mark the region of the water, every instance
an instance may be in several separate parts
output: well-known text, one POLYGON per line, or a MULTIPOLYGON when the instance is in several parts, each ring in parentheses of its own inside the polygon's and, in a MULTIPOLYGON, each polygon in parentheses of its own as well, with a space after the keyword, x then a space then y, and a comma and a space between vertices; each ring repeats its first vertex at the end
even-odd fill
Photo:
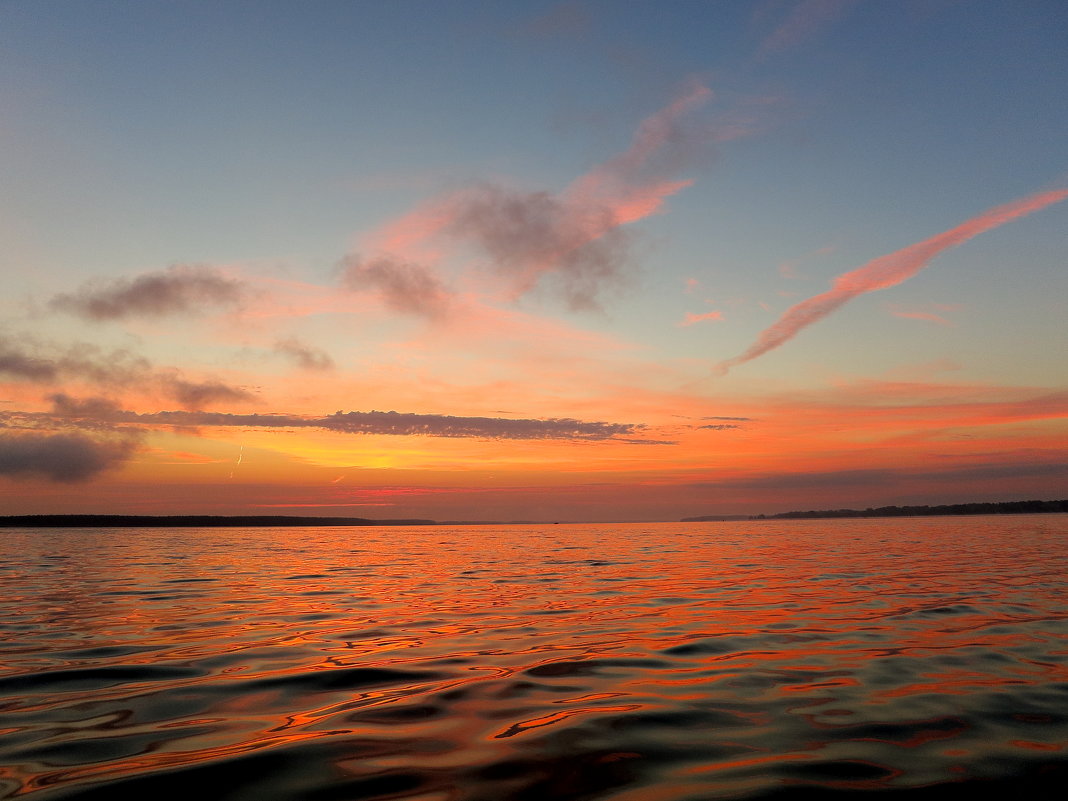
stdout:
POLYGON ((1068 515, 1041 516, 658 524, 384 528, 15 530, 0 533, 0 796, 34 799, 403 799, 407 801, 795 799, 864 795, 970 799, 983 790, 1030 799, 1061 798, 1068 774, 1068 515))

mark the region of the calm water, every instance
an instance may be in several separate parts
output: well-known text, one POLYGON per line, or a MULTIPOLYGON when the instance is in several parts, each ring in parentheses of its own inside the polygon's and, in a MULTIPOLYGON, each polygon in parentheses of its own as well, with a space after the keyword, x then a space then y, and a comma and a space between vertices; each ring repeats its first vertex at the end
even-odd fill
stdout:
POLYGON ((51 799, 405 799, 409 801, 568 800, 661 801, 731 798, 972 798, 983 789, 1024 799, 1063 797, 1068 770, 1068 515, 1041 516, 667 524, 308 529, 0 530, 0 797, 51 799))

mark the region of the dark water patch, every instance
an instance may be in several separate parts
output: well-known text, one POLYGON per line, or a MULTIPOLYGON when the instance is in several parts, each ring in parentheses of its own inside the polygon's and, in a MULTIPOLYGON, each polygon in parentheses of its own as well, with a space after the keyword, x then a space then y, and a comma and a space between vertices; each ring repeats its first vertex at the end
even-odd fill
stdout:
MULTIPOLYGON (((729 712, 712 709, 693 708, 693 709, 634 712, 602 719, 603 724, 616 731, 639 730, 653 732, 660 729, 676 730, 691 729, 706 729, 710 731, 753 724, 729 712)), ((731 754, 751 750, 747 748, 731 750, 731 754)))
POLYGON ((725 637, 706 638, 666 648, 661 652, 673 656, 690 656, 719 655, 738 652, 743 650, 752 643, 752 638, 746 637, 725 637))
POLYGON ((421 684, 445 679, 449 675, 441 672, 368 667, 352 667, 321 670, 312 670, 301 673, 247 681, 242 688, 248 691, 279 689, 295 692, 320 692, 352 690, 383 686, 421 684))
POLYGON ((594 675, 613 669, 665 669, 671 665, 667 661, 654 659, 633 659, 617 658, 611 659, 566 660, 545 663, 531 668, 525 671, 527 675, 543 677, 564 677, 594 675))
MULTIPOLYGON (((133 757, 156 750, 164 743, 174 743, 176 732, 156 731, 152 732, 105 737, 81 737, 75 740, 46 744, 10 751, 5 757, 13 762, 31 761, 39 763, 50 768, 89 765, 133 757)), ((213 730, 208 727, 183 727, 180 734, 183 739, 210 734, 213 730)))
POLYGON ((355 723, 407 724, 441 717, 447 713, 446 707, 432 704, 413 704, 404 705, 390 704, 392 705, 371 707, 348 716, 347 721, 355 723))
POLYGON ((174 680, 196 677, 202 675, 200 671, 187 667, 156 665, 113 666, 51 671, 0 677, 0 693, 55 692, 67 692, 93 690, 124 684, 174 680))
MULTIPOLYGON (((230 801, 311 797, 311 793, 340 778, 340 772, 330 764, 338 754, 337 746, 317 744, 303 744, 294 746, 261 750, 251 753, 215 759, 82 786, 73 786, 55 789, 40 796, 43 801, 108 801, 139 798, 167 801, 194 798, 207 798, 230 801)), ((44 788, 62 779, 61 775, 45 777, 44 788)))
POLYGON ((828 739, 839 740, 869 740, 909 746, 914 746, 933 741, 958 738, 970 729, 971 725, 964 718, 950 716, 925 720, 906 721, 898 723, 876 722, 853 726, 849 725, 831 726, 824 729, 828 739))
POLYGON ((819 782, 883 782, 899 774, 901 772, 890 767, 874 763, 856 760, 829 760, 819 761, 787 763, 779 768, 779 772, 788 779, 798 779, 819 782))

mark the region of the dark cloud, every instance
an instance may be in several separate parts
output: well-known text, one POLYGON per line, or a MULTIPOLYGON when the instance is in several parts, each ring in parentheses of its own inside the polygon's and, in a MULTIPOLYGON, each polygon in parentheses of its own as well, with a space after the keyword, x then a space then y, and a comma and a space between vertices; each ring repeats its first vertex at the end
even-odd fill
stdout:
POLYGON ((47 397, 53 404, 52 414, 59 417, 72 418, 84 418, 102 422, 113 422, 124 413, 117 402, 109 398, 97 397, 78 399, 63 393, 58 393, 47 397))
POLYGON ((254 396, 245 390, 227 385, 217 381, 192 382, 173 376, 160 376, 160 382, 163 390, 184 408, 191 411, 198 410, 206 406, 222 402, 245 402, 255 400, 254 396))
POLYGON ((76 399, 63 394, 52 395, 53 409, 49 415, 36 415, 50 419, 63 418, 65 423, 75 422, 79 425, 110 424, 280 428, 315 428, 350 434, 525 440, 620 441, 635 444, 674 444, 666 441, 635 438, 645 430, 644 425, 600 422, 589 422, 566 418, 541 420, 403 413, 394 411, 340 412, 318 417, 277 414, 240 414, 204 411, 163 411, 151 413, 139 413, 123 410, 113 401, 103 398, 76 399))
POLYGON ((54 362, 31 355, 3 340, 0 340, 0 376, 8 376, 27 381, 45 383, 53 381, 58 377, 58 368, 54 362))
POLYGON ((386 256, 365 260, 355 256, 347 256, 342 261, 342 282, 345 287, 354 291, 364 291, 371 289, 380 291, 387 306, 396 311, 439 319, 447 313, 451 297, 450 293, 435 273, 423 265, 386 256))
POLYGON ((471 242, 489 257, 494 269, 513 284, 517 296, 534 288, 544 276, 550 276, 555 288, 573 310, 597 308, 599 295, 605 288, 620 284, 627 261, 628 236, 619 227, 616 211, 606 205, 572 203, 546 192, 524 192, 488 185, 469 190, 456 198, 455 216, 448 230, 454 235, 471 242))
POLYGON ((462 437, 533 440, 542 439, 590 440, 607 440, 622 435, 635 433, 641 426, 601 422, 584 422, 572 419, 553 419, 545 420, 478 417, 459 417, 443 415, 371 411, 367 412, 339 412, 317 420, 317 426, 340 432, 397 435, 421 435, 441 437, 462 437))
POLYGON ((741 426, 734 424, 708 424, 706 425, 698 426, 697 429, 718 430, 740 429, 741 426))
POLYGON ((16 342, 10 339, 0 338, 0 376, 36 383, 53 383, 65 377, 80 378, 103 386, 120 386, 144 380, 151 370, 149 361, 123 350, 106 352, 95 346, 87 344, 77 344, 62 348, 44 345, 28 340, 16 342))
POLYGON ((237 303, 243 295, 243 288, 240 282, 226 277, 213 268, 201 265, 174 265, 165 270, 146 274, 133 278, 91 283, 84 286, 76 293, 56 295, 49 303, 53 308, 72 313, 87 319, 101 321, 130 317, 170 315, 201 312, 205 306, 222 306, 237 303))
POLYGON ((328 354, 320 349, 312 347, 294 338, 289 338, 275 343, 274 351, 291 359, 298 367, 308 370, 331 370, 334 366, 334 362, 328 354))
POLYGON ((80 379, 103 388, 111 389, 135 386, 142 387, 153 384, 187 410, 196 410, 219 402, 245 402, 256 399, 248 391, 227 385, 215 380, 191 381, 182 377, 175 371, 155 371, 148 360, 123 350, 107 352, 89 344, 77 344, 62 350, 31 343, 20 344, 0 338, 0 377, 10 377, 35 383, 52 384, 64 378, 80 379), (39 354, 43 351, 51 351, 47 357, 39 354))
POLYGON ((101 441, 79 434, 18 434, 0 433, 0 475, 26 479, 40 478, 63 483, 75 483, 88 480, 105 470, 119 466, 127 459, 135 446, 131 440, 101 441))

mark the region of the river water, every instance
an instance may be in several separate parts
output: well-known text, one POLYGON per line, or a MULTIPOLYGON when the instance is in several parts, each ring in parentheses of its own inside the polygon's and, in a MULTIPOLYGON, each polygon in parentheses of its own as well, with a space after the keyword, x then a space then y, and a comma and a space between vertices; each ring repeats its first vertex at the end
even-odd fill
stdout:
POLYGON ((0 798, 256 800, 402 799, 406 801, 808 799, 870 796, 918 799, 974 798, 979 792, 1061 800, 1068 780, 1068 515, 702 523, 331 528, 0 530, 0 798))

